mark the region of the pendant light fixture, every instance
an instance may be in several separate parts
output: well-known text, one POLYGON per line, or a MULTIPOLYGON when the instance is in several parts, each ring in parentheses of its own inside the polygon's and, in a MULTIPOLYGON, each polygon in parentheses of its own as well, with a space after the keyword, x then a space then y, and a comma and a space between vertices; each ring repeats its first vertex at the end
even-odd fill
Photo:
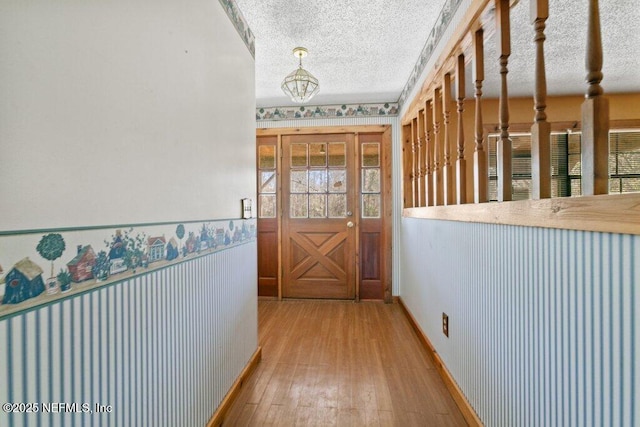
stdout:
POLYGON ((295 70, 285 77, 281 85, 282 89, 290 98, 293 102, 300 103, 308 102, 319 90, 319 83, 317 78, 316 78, 302 67, 302 58, 306 56, 308 52, 304 47, 297 47, 293 49, 293 53, 299 60, 299 68, 295 70))

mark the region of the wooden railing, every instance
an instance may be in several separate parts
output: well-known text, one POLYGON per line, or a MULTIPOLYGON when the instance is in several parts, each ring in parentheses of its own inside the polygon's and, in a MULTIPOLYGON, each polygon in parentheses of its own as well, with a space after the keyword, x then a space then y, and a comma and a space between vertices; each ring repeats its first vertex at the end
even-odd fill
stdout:
MULTIPOLYGON (((414 100, 403 118, 404 134, 404 208, 488 202, 488 170, 482 107, 485 56, 484 43, 486 34, 495 34, 498 53, 500 92, 499 98, 497 156, 497 201, 512 201, 512 143, 510 137, 510 118, 508 88, 509 60, 511 53, 511 31, 510 8, 512 0, 483 0, 472 3, 458 28, 445 47, 445 52, 436 63, 441 64, 429 75, 421 92, 414 100), (465 62, 470 62, 473 73, 475 114, 473 141, 473 173, 467 173, 464 130, 465 88, 465 62), (455 85, 455 99, 452 99, 452 81, 455 85), (451 119, 454 108, 457 112, 457 118, 451 119), (473 188, 473 194, 467 194, 467 188, 473 188)), ((582 170, 582 196, 608 194, 608 153, 609 107, 601 86, 603 61, 598 0, 589 0, 586 60, 587 68, 586 78, 588 85, 582 109, 582 170)), ((535 51, 535 85, 533 89, 534 111, 531 129, 531 195, 534 200, 551 198, 551 127, 546 113, 547 88, 544 49, 546 20, 549 16, 549 0, 520 0, 530 2, 532 27, 516 29, 531 32, 532 47, 535 51)))

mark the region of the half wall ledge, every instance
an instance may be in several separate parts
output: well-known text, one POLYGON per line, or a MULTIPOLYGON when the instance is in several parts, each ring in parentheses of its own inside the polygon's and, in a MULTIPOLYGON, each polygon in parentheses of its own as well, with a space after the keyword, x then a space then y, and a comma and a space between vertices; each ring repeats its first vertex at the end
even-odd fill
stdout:
POLYGON ((408 218, 429 219, 536 227, 625 234, 640 235, 640 193, 557 198, 538 200, 530 200, 446 206, 407 208, 403 210, 403 217, 408 218))

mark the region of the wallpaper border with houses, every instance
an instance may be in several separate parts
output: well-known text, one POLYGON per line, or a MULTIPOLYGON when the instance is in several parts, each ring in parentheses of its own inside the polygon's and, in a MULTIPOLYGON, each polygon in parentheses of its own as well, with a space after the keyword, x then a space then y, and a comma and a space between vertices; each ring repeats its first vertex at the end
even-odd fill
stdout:
POLYGON ((262 107, 256 109, 256 121, 265 121, 318 118, 319 119, 352 117, 367 116, 373 117, 380 116, 397 116, 399 111, 399 106, 397 102, 379 103, 345 104, 328 105, 275 107, 262 107))
POLYGON ((0 320, 55 302, 154 271, 254 241, 256 237, 256 219, 227 219, 105 226, 0 232, 0 320))
POLYGON ((220 3, 234 26, 246 45, 252 56, 255 60, 255 37, 242 13, 234 0, 219 0, 220 3))

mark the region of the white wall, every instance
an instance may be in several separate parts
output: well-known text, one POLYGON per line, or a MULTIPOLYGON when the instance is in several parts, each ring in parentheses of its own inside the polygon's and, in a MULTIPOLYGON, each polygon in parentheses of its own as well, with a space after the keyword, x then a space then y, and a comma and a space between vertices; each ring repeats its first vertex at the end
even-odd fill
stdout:
MULTIPOLYGON (((0 239, 32 239, 33 235, 19 231, 66 227, 83 244, 96 229, 85 230, 81 227, 100 225, 111 233, 114 225, 188 221, 240 218, 240 198, 255 197, 255 99, 253 58, 219 2, 200 0, 103 0, 18 1, 0 0, 0 239)), ((208 253, 154 270, 145 270, 103 286, 50 297, 38 308, 0 316, 0 401, 5 402, 82 402, 114 405, 112 415, 58 414, 0 415, 0 425, 82 425, 151 425, 168 424, 204 425, 257 348, 256 245, 251 241, 219 252, 208 253)), ((0 244, 0 263, 8 273, 14 260, 28 254, 13 246, 0 244)), ((46 266, 41 257, 33 261, 46 266)))
POLYGON ((597 425, 636 426, 640 423, 640 376, 638 346, 640 342, 640 268, 640 236, 511 226, 402 218, 402 275, 401 296, 470 403, 486 426, 593 426, 597 425), (442 312, 449 315, 449 339, 441 333, 442 312))
POLYGON ((40 1, 0 1, 0 218, 0 231, 7 230, 239 217, 241 197, 255 197, 253 125, 255 115, 254 60, 218 2, 201 0, 89 1, 40 1))

